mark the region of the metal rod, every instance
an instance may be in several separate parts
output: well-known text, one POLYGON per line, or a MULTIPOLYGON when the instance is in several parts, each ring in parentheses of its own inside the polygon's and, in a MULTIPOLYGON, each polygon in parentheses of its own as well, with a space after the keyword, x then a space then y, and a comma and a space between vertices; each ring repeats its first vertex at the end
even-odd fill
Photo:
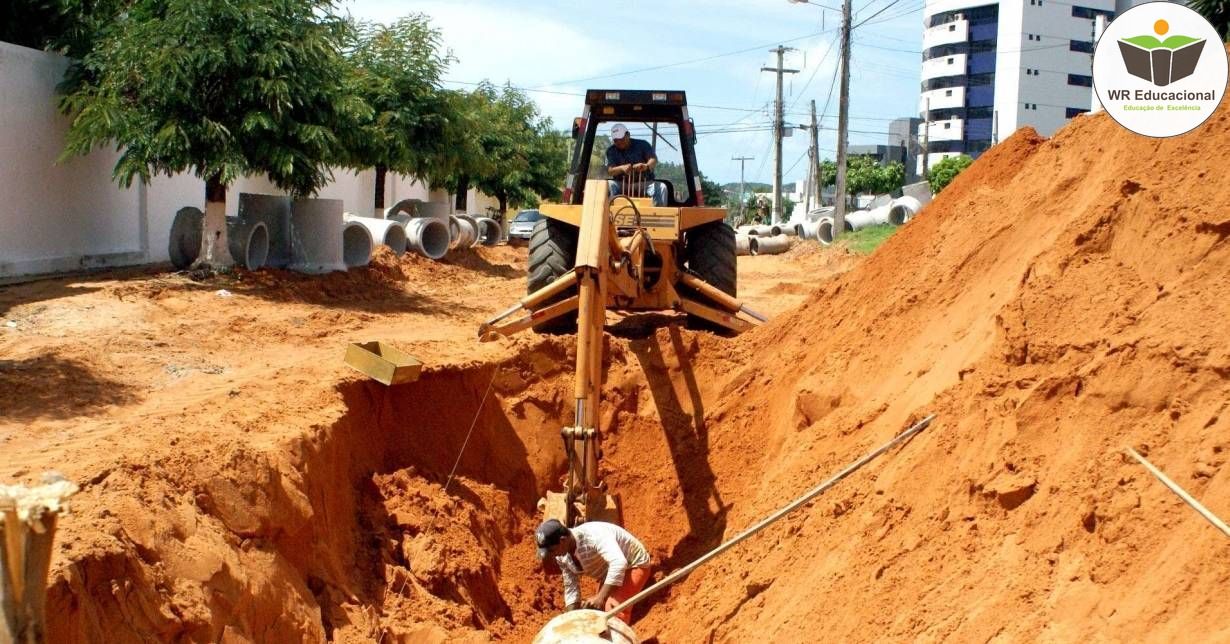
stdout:
POLYGON ((1132 448, 1128 447, 1124 451, 1134 458, 1150 471, 1154 476, 1204 518, 1228 537, 1230 537, 1230 527, 1156 467, 1132 448))
POLYGON ((682 578, 711 559, 745 540, 821 494, 840 481, 904 440, 926 428, 937 415, 931 414, 880 447, 865 455, 830 478, 779 510, 692 562, 668 575, 660 581, 642 591, 605 613, 604 617, 608 619, 633 606, 668 585, 682 578))

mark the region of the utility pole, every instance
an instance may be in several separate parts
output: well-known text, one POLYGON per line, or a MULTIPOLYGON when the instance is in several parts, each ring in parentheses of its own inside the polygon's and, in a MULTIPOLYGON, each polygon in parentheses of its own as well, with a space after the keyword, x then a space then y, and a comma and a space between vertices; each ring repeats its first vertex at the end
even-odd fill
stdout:
MULTIPOLYGON (((810 133, 811 137, 810 146, 810 162, 809 175, 812 179, 809 185, 809 190, 814 191, 815 200, 818 206, 821 200, 822 189, 819 162, 818 133, 818 126, 815 99, 810 101, 811 114, 810 133)), ((808 202, 805 206, 805 215, 811 211, 810 194, 808 202)))
POLYGON ((923 166, 922 179, 927 180, 929 176, 929 148, 930 102, 929 97, 925 99, 924 118, 924 124, 922 140, 922 150, 923 166))
POLYGON ((843 0, 842 9, 841 42, 841 74, 836 165, 836 201, 833 216, 832 236, 835 241, 844 231, 846 199, 847 163, 847 151, 849 108, 850 47, 851 33, 851 0, 843 0))
POLYGON ((732 160, 740 161, 740 177, 739 200, 739 217, 741 223, 746 223, 744 218, 745 212, 744 172, 746 161, 754 160, 754 157, 732 157, 732 160))
POLYGON ((783 121, 784 117, 783 94, 783 73, 798 73, 799 70, 783 69, 784 53, 794 49, 780 46, 769 51, 777 54, 777 66, 773 68, 762 67, 762 72, 768 71, 776 73, 776 95, 774 133, 775 167, 773 185, 773 202, 771 220, 772 225, 780 223, 782 204, 781 198, 782 180, 782 141, 784 133, 783 121))

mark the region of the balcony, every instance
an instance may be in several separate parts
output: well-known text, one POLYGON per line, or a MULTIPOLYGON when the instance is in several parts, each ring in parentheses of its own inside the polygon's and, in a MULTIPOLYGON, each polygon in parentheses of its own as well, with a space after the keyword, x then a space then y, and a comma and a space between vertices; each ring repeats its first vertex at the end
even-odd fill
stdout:
POLYGON ((951 88, 939 89, 923 92, 920 98, 918 110, 919 115, 926 112, 928 98, 930 101, 930 110, 965 107, 966 87, 953 87, 951 88))
POLYGON ((921 77, 923 81, 930 79, 947 76, 962 76, 967 74, 967 54, 956 54, 949 56, 944 56, 925 61, 922 65, 921 77))
POLYGON ((923 35, 923 50, 934 46, 968 41, 970 25, 968 20, 958 20, 926 29, 923 35))
POLYGON ((921 140, 924 136, 929 142, 950 141, 958 141, 963 140, 964 124, 962 119, 953 119, 932 121, 928 132, 926 121, 918 126, 917 134, 921 140))

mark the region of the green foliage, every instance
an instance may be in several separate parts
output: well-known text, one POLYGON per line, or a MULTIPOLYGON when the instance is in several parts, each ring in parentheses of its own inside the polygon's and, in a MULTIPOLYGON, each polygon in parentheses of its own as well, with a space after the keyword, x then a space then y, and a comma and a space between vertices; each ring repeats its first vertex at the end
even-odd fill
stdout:
POLYGON ((432 185, 459 192, 470 184, 501 202, 501 208, 537 206, 539 199, 558 199, 568 165, 569 136, 553 129, 550 119, 540 115, 535 104, 521 91, 510 86, 497 89, 494 85, 485 82, 473 91, 454 93, 452 97, 456 117, 449 125, 447 137, 454 151, 430 177, 432 185))
POLYGON ((0 40, 32 48, 53 50, 79 59, 90 51, 98 33, 130 4, 130 0, 4 0, 0 5, 0 40))
MULTIPOLYGON (((900 162, 891 162, 886 165, 879 165, 873 158, 866 156, 850 156, 847 161, 847 193, 851 195, 868 194, 882 194, 894 192, 902 187, 905 175, 904 168, 900 162)), ((836 183, 836 162, 827 159, 821 161, 821 179, 823 187, 833 187, 836 183)))
POLYGON ((1225 0, 1190 0, 1187 5, 1197 12, 1212 24, 1224 41, 1230 39, 1230 3, 1225 0))
POLYGON ((100 30, 95 47, 76 65, 66 84, 60 107, 73 118, 63 157, 84 153, 112 143, 123 151, 113 173, 120 184, 128 187, 134 178, 191 171, 216 189, 246 174, 264 174, 280 188, 298 195, 314 193, 330 178, 328 164, 339 160, 339 133, 371 117, 371 108, 345 88, 350 75, 340 47, 350 40, 347 23, 335 14, 329 0, 231 0, 227 2, 202 2, 198 0, 131 0, 127 10, 100 30))
POLYGON ((721 185, 706 178, 702 173, 700 176, 702 189, 707 205, 714 207, 726 207, 727 196, 725 191, 721 185))
POLYGON ((928 179, 932 193, 937 194, 945 187, 961 172, 973 163, 972 158, 963 154, 957 156, 944 159, 930 168, 928 179))
POLYGON ((409 15, 389 25, 364 22, 354 23, 345 53, 351 68, 350 91, 361 98, 372 110, 357 125, 340 132, 344 150, 344 165, 357 169, 377 167, 408 175, 425 176, 450 149, 446 134, 453 104, 439 87, 441 77, 451 59, 440 52, 440 35, 424 15, 409 15))

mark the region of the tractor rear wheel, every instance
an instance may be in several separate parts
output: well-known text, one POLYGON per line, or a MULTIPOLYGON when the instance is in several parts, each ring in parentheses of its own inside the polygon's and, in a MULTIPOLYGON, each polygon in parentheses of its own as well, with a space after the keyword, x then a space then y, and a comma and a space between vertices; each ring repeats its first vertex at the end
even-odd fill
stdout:
MULTIPOLYGON (((735 231, 723 221, 715 221, 698 226, 685 232, 684 254, 685 266, 692 273, 709 284, 732 297, 737 297, 737 260, 735 242, 735 231)), ((688 327, 718 331, 728 331, 723 327, 718 326, 696 316, 688 315, 688 327)), ((701 301, 712 304, 705 298, 697 296, 701 301)))
MULTIPOLYGON (((549 218, 544 218, 535 224, 529 242, 528 294, 547 286, 575 267, 579 230, 575 226, 549 218)), ((575 332, 577 327, 577 314, 573 312, 533 327, 536 332, 559 334, 575 332)), ((558 302, 577 294, 578 289, 574 286, 547 300, 546 304, 558 302)))

